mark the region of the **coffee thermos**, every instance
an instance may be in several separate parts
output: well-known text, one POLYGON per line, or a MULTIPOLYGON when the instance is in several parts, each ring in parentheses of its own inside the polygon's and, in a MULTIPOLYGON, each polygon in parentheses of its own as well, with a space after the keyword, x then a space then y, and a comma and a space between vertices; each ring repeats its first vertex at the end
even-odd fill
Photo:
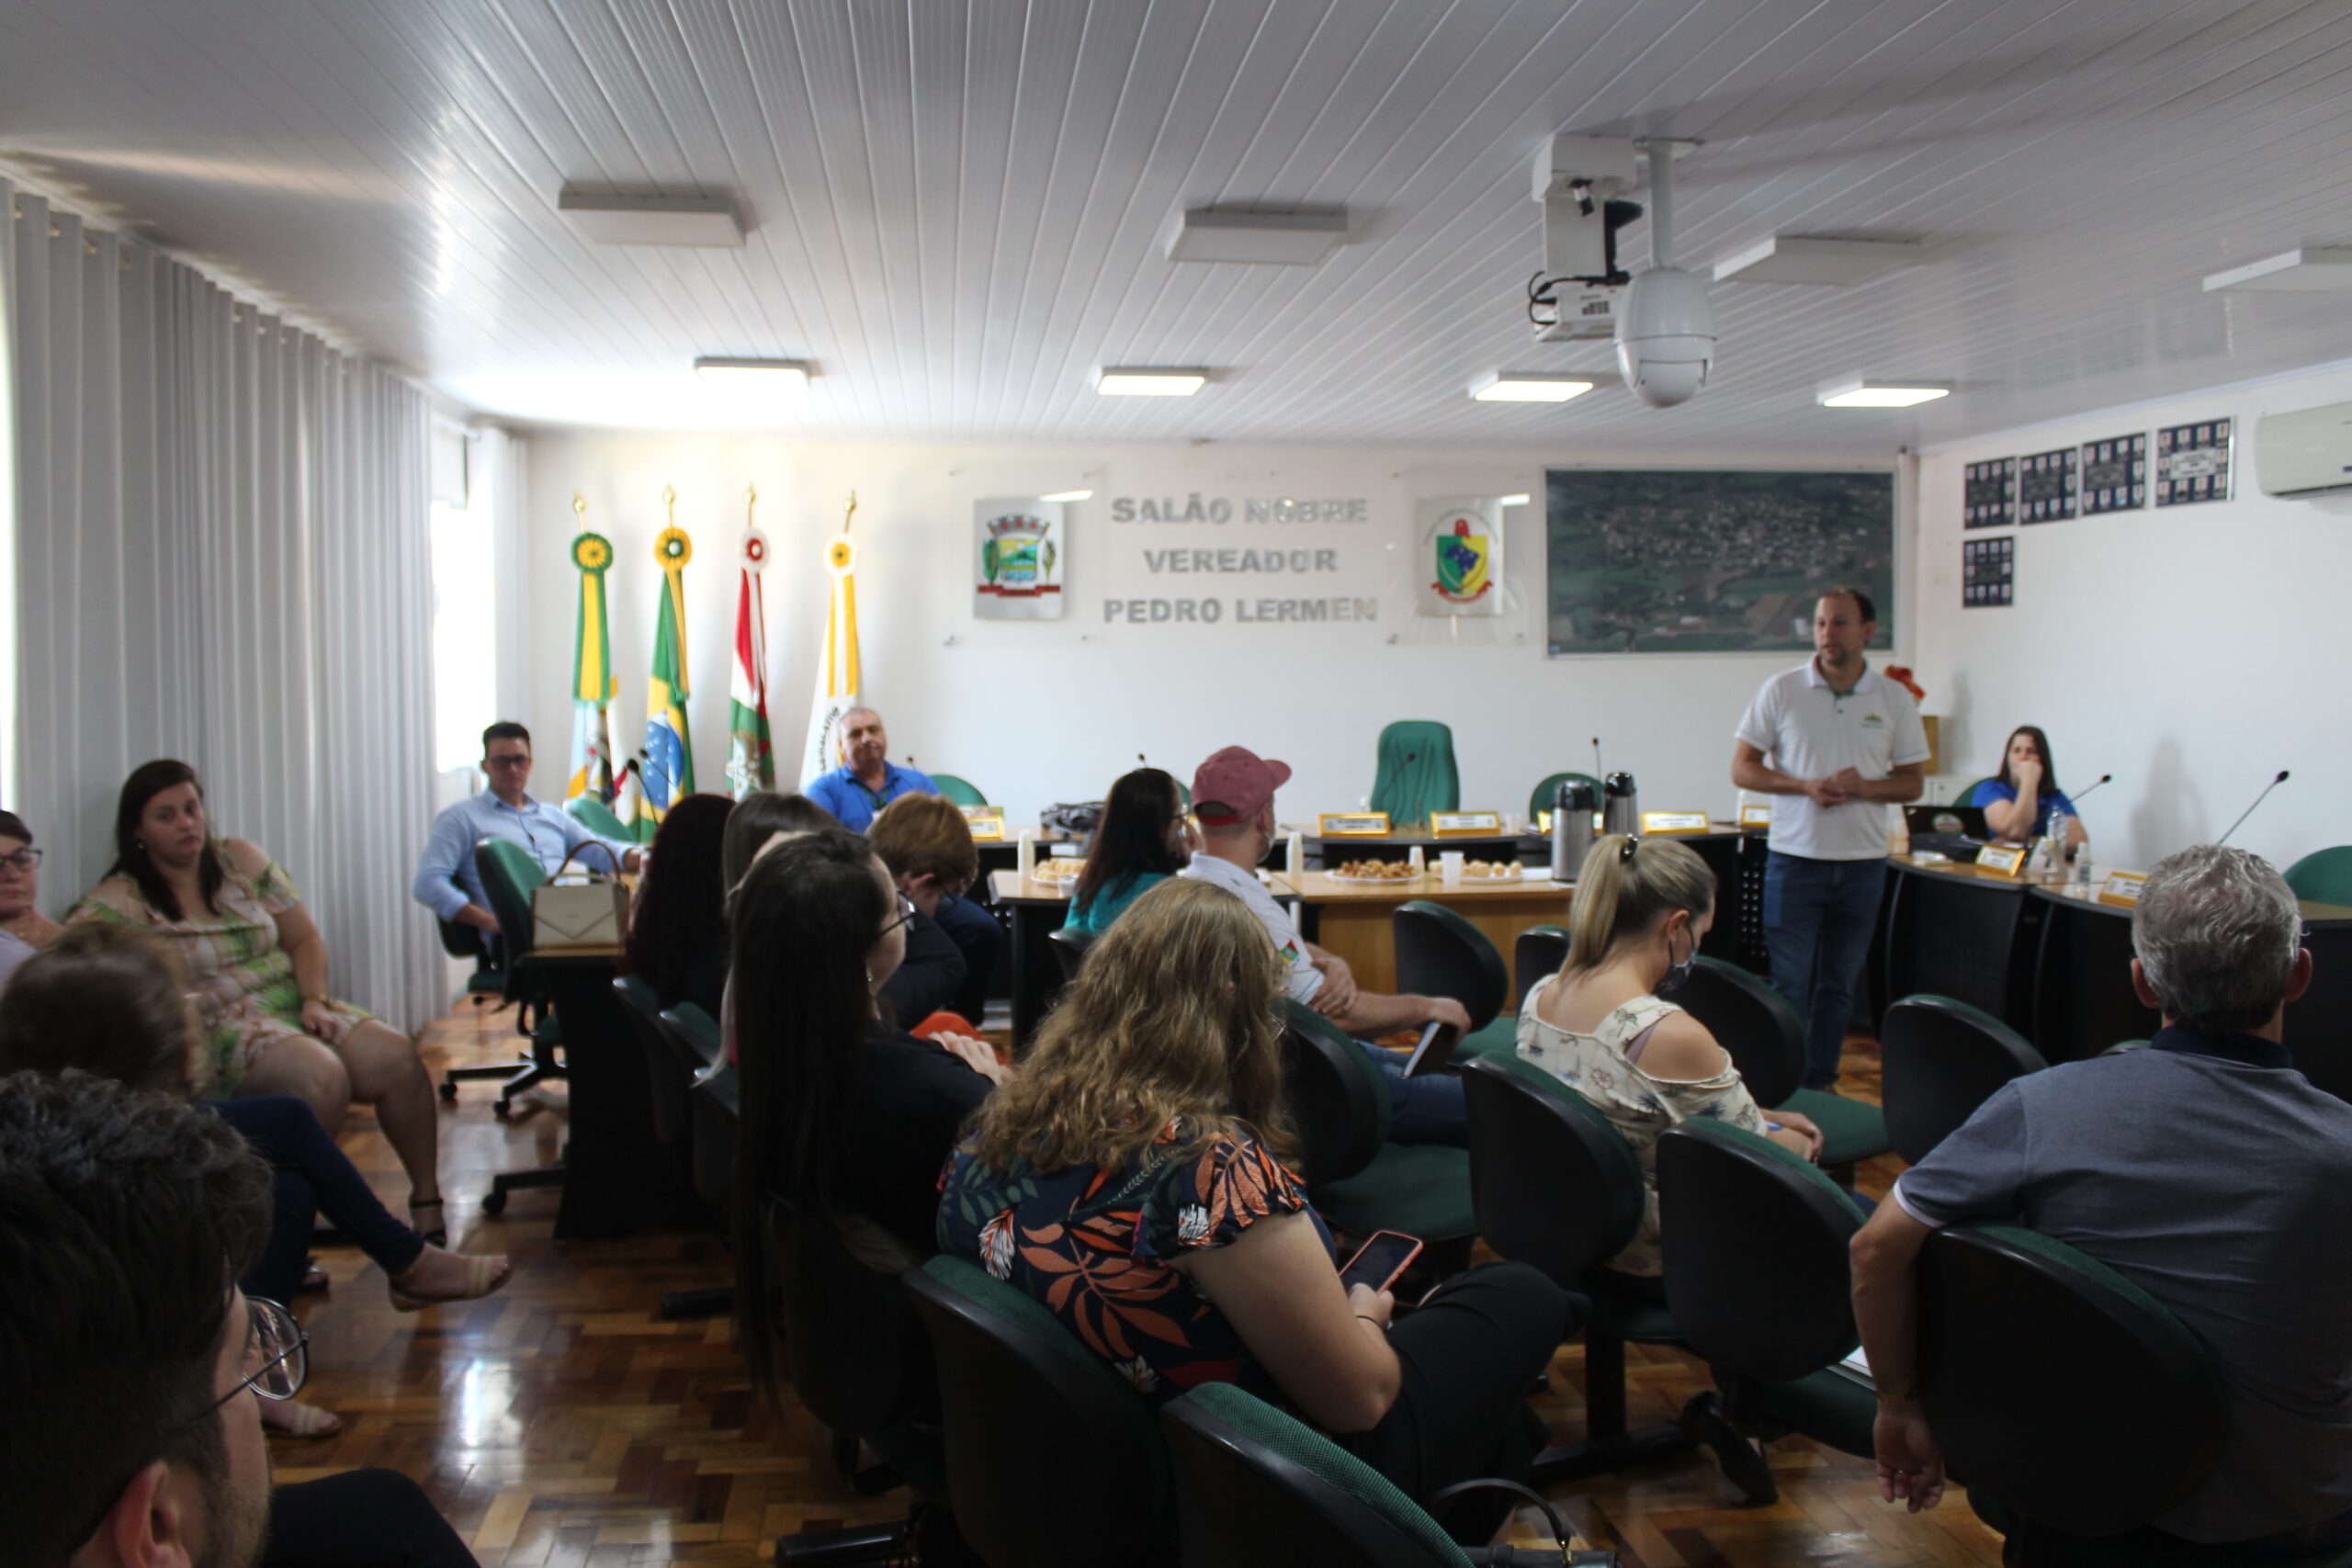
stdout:
POLYGON ((1587 854, 1594 841, 1593 815, 1597 807, 1592 786, 1583 780, 1563 780, 1555 786, 1552 807, 1551 835, 1551 878, 1556 882, 1573 882, 1579 874, 1587 854))
POLYGON ((1634 778, 1630 773, 1619 772, 1609 774, 1605 782, 1602 831, 1607 834, 1621 834, 1638 837, 1640 832, 1637 792, 1634 778))

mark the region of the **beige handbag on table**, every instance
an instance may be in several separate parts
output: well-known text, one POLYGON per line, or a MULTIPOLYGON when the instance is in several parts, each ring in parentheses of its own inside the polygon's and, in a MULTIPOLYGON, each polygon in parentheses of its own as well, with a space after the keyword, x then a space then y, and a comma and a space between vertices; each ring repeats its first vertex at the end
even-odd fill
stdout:
POLYGON ((549 879, 532 890, 534 951, 624 945, 627 937, 630 896, 619 879, 620 859, 609 845, 594 841, 575 848, 549 879), (599 873, 584 865, 581 869, 588 880, 563 882, 575 856, 591 847, 604 852, 612 862, 611 873, 599 873))

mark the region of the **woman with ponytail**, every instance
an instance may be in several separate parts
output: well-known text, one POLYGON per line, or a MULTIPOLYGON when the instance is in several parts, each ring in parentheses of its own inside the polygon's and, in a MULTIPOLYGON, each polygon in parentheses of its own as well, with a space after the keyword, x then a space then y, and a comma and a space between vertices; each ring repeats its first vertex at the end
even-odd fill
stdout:
POLYGON ((1613 1269, 1663 1296, 1655 1154, 1657 1138, 1677 1123, 1708 1116, 1770 1137, 1810 1160, 1817 1155, 1822 1135, 1808 1119, 1784 1111, 1762 1114, 1726 1053, 1699 1021, 1660 995, 1686 980, 1714 915, 1715 879, 1697 853, 1671 840, 1610 835, 1598 840, 1588 854, 1570 908, 1568 954, 1559 972, 1537 983, 1519 1012, 1518 1051, 1521 1056, 1559 1077, 1614 1125, 1636 1153, 1647 1190, 1645 1214, 1635 1237, 1613 1261, 1613 1269))

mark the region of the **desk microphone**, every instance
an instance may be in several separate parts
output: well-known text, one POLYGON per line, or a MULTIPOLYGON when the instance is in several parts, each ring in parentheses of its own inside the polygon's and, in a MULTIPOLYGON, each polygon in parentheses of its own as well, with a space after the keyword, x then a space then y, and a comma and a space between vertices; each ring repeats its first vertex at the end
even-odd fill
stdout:
POLYGON ((2070 798, 2077 803, 2098 788, 2111 781, 2113 776, 2111 773, 2104 773, 2093 784, 2078 792, 2070 798))
POLYGON ((2216 841, 2217 846, 2225 843, 2227 840, 2279 784, 2285 782, 2290 776, 2289 770, 2281 770, 2234 823, 2216 841))
POLYGON ((1595 752, 1595 780, 1606 779, 1606 774, 1601 762, 1601 751, 1600 737, 1592 738, 1591 743, 1595 752))

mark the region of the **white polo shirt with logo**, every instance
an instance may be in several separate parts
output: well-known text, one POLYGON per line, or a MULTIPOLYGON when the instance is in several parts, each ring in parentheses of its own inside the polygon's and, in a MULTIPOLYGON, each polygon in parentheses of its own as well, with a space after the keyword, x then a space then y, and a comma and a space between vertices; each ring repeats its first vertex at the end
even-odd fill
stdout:
POLYGON ((1292 919, 1255 874, 1204 851, 1196 851, 1179 875, 1213 884, 1237 894, 1259 919, 1288 967, 1285 985, 1287 995, 1301 1002, 1310 1001, 1324 981, 1292 919))
MULTIPOLYGON (((1915 700, 1908 690, 1867 666, 1850 694, 1835 694, 1813 660, 1766 681, 1736 729, 1736 739, 1758 749, 1777 771, 1803 779, 1826 778, 1851 766, 1866 780, 1884 780, 1897 766, 1926 761, 1930 754, 1915 700)), ((1883 858, 1887 853, 1886 803, 1859 800, 1826 808, 1803 794, 1773 796, 1770 846, 1775 852, 1816 860, 1847 861, 1883 858)))

